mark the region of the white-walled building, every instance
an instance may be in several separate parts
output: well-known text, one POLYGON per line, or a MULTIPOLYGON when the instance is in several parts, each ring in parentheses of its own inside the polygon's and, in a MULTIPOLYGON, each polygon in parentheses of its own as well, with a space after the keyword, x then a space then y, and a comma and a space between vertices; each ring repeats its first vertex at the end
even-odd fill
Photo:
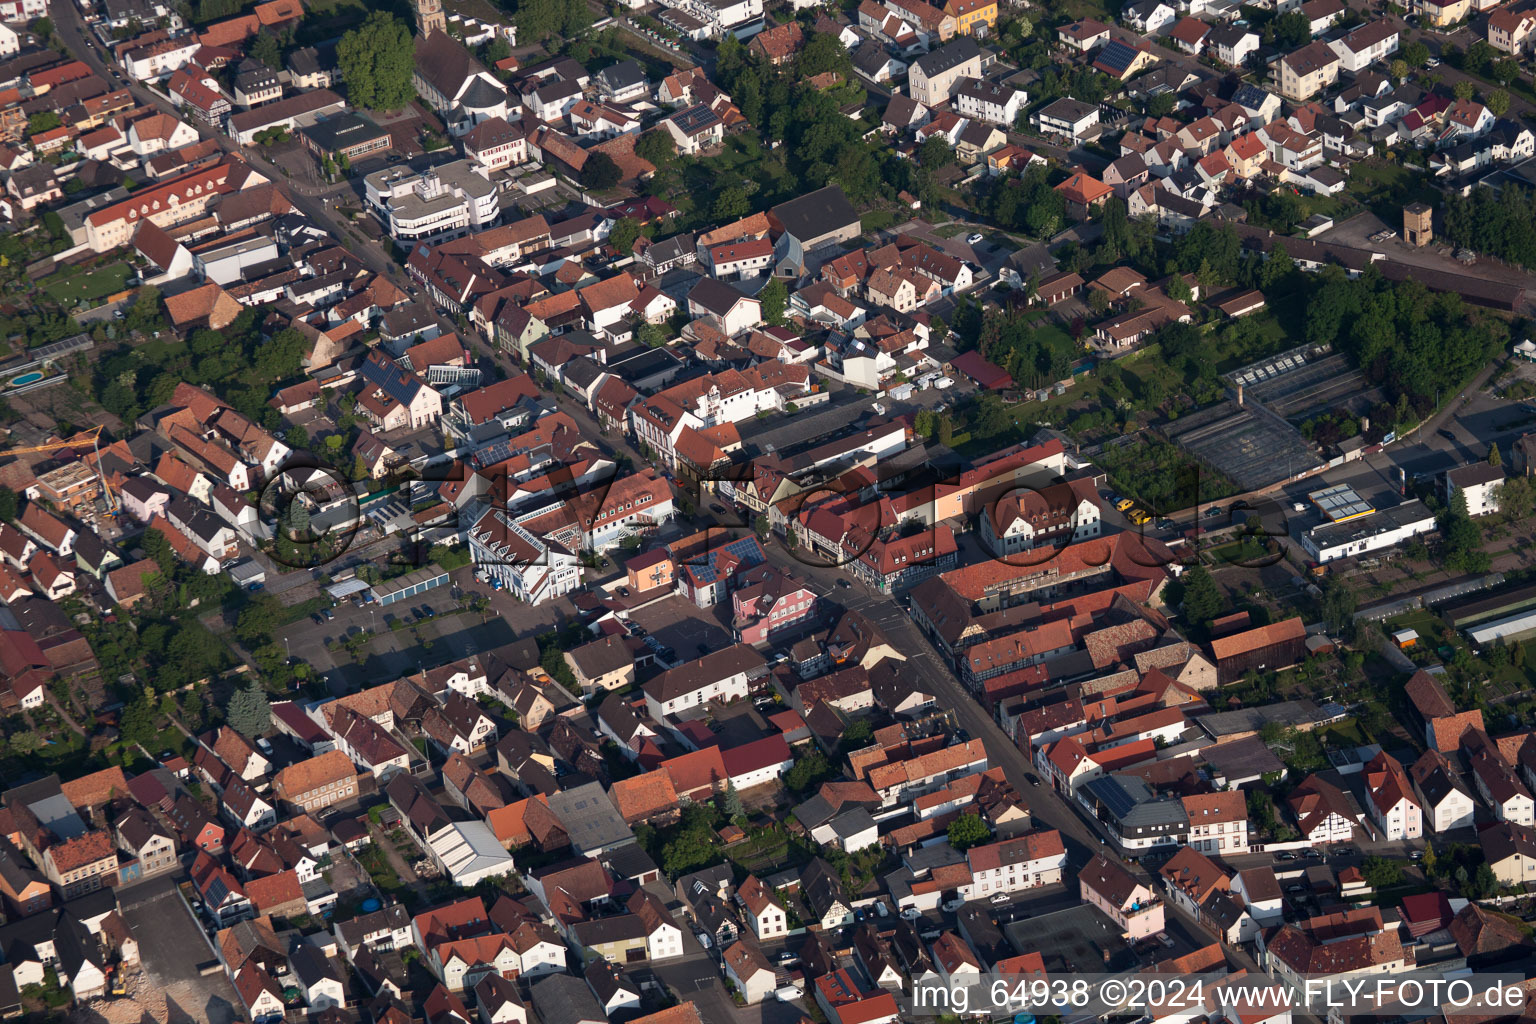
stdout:
POLYGON ((406 167, 395 166, 369 174, 365 179, 366 200, 369 207, 385 225, 392 238, 401 241, 438 241, 492 226, 500 215, 498 191, 481 166, 460 160, 418 173, 406 167))

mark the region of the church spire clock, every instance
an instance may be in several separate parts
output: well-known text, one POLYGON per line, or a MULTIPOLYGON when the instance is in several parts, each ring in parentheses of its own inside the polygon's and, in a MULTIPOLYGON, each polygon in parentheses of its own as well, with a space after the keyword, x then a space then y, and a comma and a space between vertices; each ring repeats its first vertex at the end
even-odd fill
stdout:
POLYGON ((446 31, 446 17, 443 11, 441 0, 412 0, 416 18, 418 33, 423 36, 427 36, 436 31, 446 31))

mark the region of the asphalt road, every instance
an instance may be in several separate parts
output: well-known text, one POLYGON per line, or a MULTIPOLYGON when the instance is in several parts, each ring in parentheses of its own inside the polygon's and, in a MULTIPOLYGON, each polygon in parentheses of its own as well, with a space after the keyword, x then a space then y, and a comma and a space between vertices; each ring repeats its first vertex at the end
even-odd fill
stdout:
POLYGON ((1083 815, 1052 791, 1043 779, 1038 787, 1029 781, 1038 777, 1027 758, 988 713, 969 694, 941 660, 898 602, 850 580, 847 588, 837 582, 849 578, 839 569, 808 564, 773 538, 765 546, 769 562, 811 582, 817 591, 847 608, 862 612, 884 631, 942 707, 952 711, 960 728, 985 742, 990 764, 1000 767, 1030 809, 1036 828, 1055 828, 1061 833, 1071 865, 1082 866, 1098 852, 1113 852, 1083 815))
MULTIPOLYGON (((96 42, 77 5, 72 3, 60 5, 53 10, 56 33, 74 55, 109 83, 115 82, 127 88, 136 100, 180 119, 180 112, 163 96, 128 80, 116 71, 96 42)), ((339 242, 349 241, 348 249, 372 271, 383 274, 402 287, 410 284, 401 268, 390 259, 377 244, 356 242, 348 233, 344 224, 329 211, 325 198, 305 195, 286 186, 283 191, 297 209, 326 230, 339 242)), ((257 148, 238 146, 233 139, 206 126, 190 122, 203 139, 214 139, 225 153, 237 153, 249 164, 274 182, 283 182, 284 176, 278 168, 262 156, 257 148)))

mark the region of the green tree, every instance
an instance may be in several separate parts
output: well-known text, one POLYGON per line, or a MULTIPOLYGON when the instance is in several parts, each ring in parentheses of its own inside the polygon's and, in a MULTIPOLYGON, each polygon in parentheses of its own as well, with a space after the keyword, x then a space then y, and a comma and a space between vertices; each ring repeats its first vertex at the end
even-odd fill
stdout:
POLYGON ((796 759, 784 777, 785 784, 792 792, 801 793, 814 789, 833 774, 832 768, 825 755, 818 751, 814 751, 796 759))
POLYGON ((337 61, 352 105, 371 110, 397 110, 407 105, 415 96, 412 80, 415 57, 411 35, 405 24, 388 12, 375 9, 362 24, 344 34, 337 46, 337 61))
POLYGON ((236 620, 235 632, 238 639, 248 647, 269 643, 285 620, 284 608, 277 599, 269 595, 261 595, 242 609, 236 620))
POLYGON ((1409 73, 1410 68, 1406 60, 1399 58, 1391 61, 1389 68, 1389 72, 1392 78, 1399 82, 1406 78, 1409 73))
POLYGON ((1521 71, 1519 64, 1513 57, 1496 60, 1490 65, 1488 71, 1489 76, 1502 85, 1507 87, 1520 77, 1521 71))
POLYGON ((1511 523, 1523 523, 1533 510, 1533 495, 1529 477, 1510 477, 1500 484, 1498 490, 1498 507, 1501 514, 1511 523))
POLYGON ((19 513, 19 501, 16 492, 4 485, 0 485, 0 522, 10 523, 15 521, 19 513))
POLYGON ((924 141, 919 149, 918 156, 920 164, 931 171, 941 169, 955 162, 955 154, 945 139, 939 135, 935 134, 930 136, 924 141))
POLYGON ((270 703, 266 693, 255 679, 233 694, 226 708, 226 720, 229 726, 250 739, 262 734, 270 727, 271 717, 270 703))
POLYGON ((285 433, 285 440, 288 446, 295 450, 303 450, 308 448, 310 438, 307 429, 300 425, 296 424, 285 433))
POLYGON ((1502 89, 1491 91, 1485 98, 1485 104, 1490 112, 1497 117, 1503 117, 1509 110, 1511 101, 1510 94, 1502 89))
POLYGON ((760 291, 757 297, 761 305, 761 315, 769 325, 778 326, 785 324, 785 313, 788 297, 786 285, 781 278, 773 277, 760 291))
POLYGON ((1184 618, 1192 624, 1205 625, 1217 617, 1223 609, 1225 602, 1219 589, 1204 566, 1194 565, 1184 572, 1181 582, 1185 585, 1182 605, 1184 618))
POLYGON ((980 816, 973 812, 968 812, 961 815, 951 822, 947 831, 949 844, 957 850, 963 851, 986 842, 992 837, 992 832, 980 816))
POLYGON ((857 750, 869 745, 873 737, 873 729, 869 721, 861 718, 850 723, 840 739, 840 747, 845 752, 857 750))
POLYGON ((649 347, 657 348, 665 345, 667 341, 666 333, 659 325, 646 321, 641 321, 635 329, 637 341, 649 347))
POLYGON ((23 730, 8 737, 7 746, 12 753, 25 757, 36 753, 43 745, 42 737, 34 730, 23 730))
POLYGON ((746 215, 750 210, 750 194, 743 185, 733 185, 723 189, 718 193, 712 206, 712 215, 716 220, 727 221, 738 219, 746 215))
POLYGON ((632 252, 635 243, 641 234, 641 226, 636 220, 630 217, 622 217, 614 224, 608 240, 620 253, 627 254, 632 252))
POLYGON ((1370 856, 1365 859, 1362 865, 1362 871, 1368 883, 1375 889, 1385 888, 1398 884, 1402 878, 1402 870, 1399 862, 1379 856, 1370 856))
POLYGON ((31 115, 28 120, 27 134, 31 136, 59 128, 62 122, 57 112, 46 110, 31 115))
POLYGON ((670 165, 675 155, 674 144, 666 129, 655 129, 642 134, 636 142, 634 151, 637 156, 660 169, 670 165))
POLYGON ((1465 101, 1470 99, 1476 94, 1476 87, 1471 81, 1464 79, 1458 81, 1453 84, 1453 93, 1457 100, 1465 101))
POLYGON ((138 696, 125 707, 119 719, 119 730, 123 739, 131 743, 142 744, 148 742, 155 736, 158 719, 158 711, 148 689, 139 690, 138 696))
POLYGON ((1423 68, 1429 60, 1431 55, 1429 49, 1423 42, 1413 41, 1404 46, 1401 51, 1402 58, 1413 68, 1423 68))
POLYGON ((590 152, 581 172, 582 183, 585 187, 599 191, 609 189, 619 184, 623 177, 622 171, 616 162, 606 152, 590 152))
POLYGON ((277 37, 264 29, 259 31, 247 47, 247 55, 260 62, 271 70, 280 70, 283 65, 283 48, 277 37))
POLYGON ((1149 117, 1158 118, 1167 116, 1173 112, 1177 103, 1177 95, 1172 92, 1164 92, 1153 96, 1148 99, 1145 106, 1145 112, 1149 117))
POLYGON ((1174 275, 1169 280, 1167 291, 1168 296, 1178 302, 1187 304, 1193 301, 1193 291, 1182 275, 1174 275))
POLYGON ((1305 45, 1311 38, 1311 24, 1306 15, 1299 11, 1291 11, 1272 20, 1266 31, 1267 35, 1272 33, 1271 39, 1276 46, 1283 51, 1290 51, 1305 45))
POLYGON ((561 28, 563 17, 563 0, 522 0, 517 5, 514 20, 519 33, 520 40, 526 43, 541 41, 558 33, 561 28))
POLYGON ((1502 458, 1498 448, 1497 443, 1493 443, 1490 447, 1487 457, 1487 462, 1490 467, 1500 467, 1502 464, 1502 458))
POLYGON ((1321 612, 1325 623, 1332 632, 1342 632, 1353 622, 1353 616, 1356 609, 1356 599, 1353 591, 1336 576, 1329 576, 1322 589, 1321 612))
POLYGON ((585 0, 563 0, 563 7, 561 25, 561 33, 566 40, 578 39, 591 28, 593 21, 591 9, 585 0))
POLYGON ((1295 268, 1294 261, 1283 241, 1277 240, 1276 244, 1264 261, 1260 269, 1259 286, 1262 290, 1268 290, 1278 284, 1291 274, 1295 268))
POLYGON ((512 50, 506 39, 499 34, 481 48, 480 57, 483 63, 492 66, 512 55, 512 50))
POLYGON ((733 820, 745 814, 744 805, 734 783, 727 779, 727 787, 720 796, 719 809, 727 818, 733 820))
POLYGON ((174 576, 177 566, 176 556, 166 536, 158 530, 151 529, 145 531, 140 543, 146 555, 158 565, 162 576, 168 579, 174 576))
POLYGON ((1468 514, 1464 490, 1458 489, 1453 493, 1450 507, 1441 518, 1440 526, 1444 537, 1443 552, 1443 562, 1448 569, 1470 574, 1486 572, 1491 558, 1484 549, 1481 530, 1468 514))

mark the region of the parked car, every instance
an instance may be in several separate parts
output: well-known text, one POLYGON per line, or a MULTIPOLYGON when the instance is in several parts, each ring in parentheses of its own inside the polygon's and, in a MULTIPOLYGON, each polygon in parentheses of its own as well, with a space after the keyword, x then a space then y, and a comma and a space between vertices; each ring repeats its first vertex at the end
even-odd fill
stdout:
POLYGON ((780 952, 776 958, 778 963, 783 964, 791 964, 799 961, 799 956, 791 950, 786 949, 780 952))
POLYGON ((1276 852, 1275 859, 1278 861, 1292 861, 1296 859, 1296 855, 1293 851, 1287 850, 1276 852))
POLYGON ((1304 856, 1310 859, 1321 859, 1323 855, 1320 851, 1315 848, 1309 848, 1304 851, 1304 856))
POLYGON ((980 233, 973 233, 967 237, 966 241, 968 245, 977 245, 984 241, 984 235, 980 233))
POLYGON ((1175 944, 1174 940, 1164 932, 1159 932, 1156 936, 1157 940, 1163 945, 1168 948, 1173 948, 1175 944))
POLYGON ((1296 894, 1305 893, 1308 888, 1304 885, 1298 883, 1289 885, 1285 888, 1288 893, 1296 894))
POLYGON ((955 912, 962 908, 965 904, 966 900, 958 898, 941 903, 941 909, 946 912, 955 912))
POLYGON ((922 917, 922 913, 916 908, 910 907, 901 911, 899 916, 903 919, 909 921, 914 921, 922 917))
POLYGON ((1129 498, 1121 498, 1115 502, 1115 508, 1122 513, 1127 512, 1134 507, 1134 501, 1129 498))
POLYGON ((993 905, 1005 905, 1009 903, 1010 899, 1008 895, 1004 893, 997 893, 992 896, 989 901, 993 905))

